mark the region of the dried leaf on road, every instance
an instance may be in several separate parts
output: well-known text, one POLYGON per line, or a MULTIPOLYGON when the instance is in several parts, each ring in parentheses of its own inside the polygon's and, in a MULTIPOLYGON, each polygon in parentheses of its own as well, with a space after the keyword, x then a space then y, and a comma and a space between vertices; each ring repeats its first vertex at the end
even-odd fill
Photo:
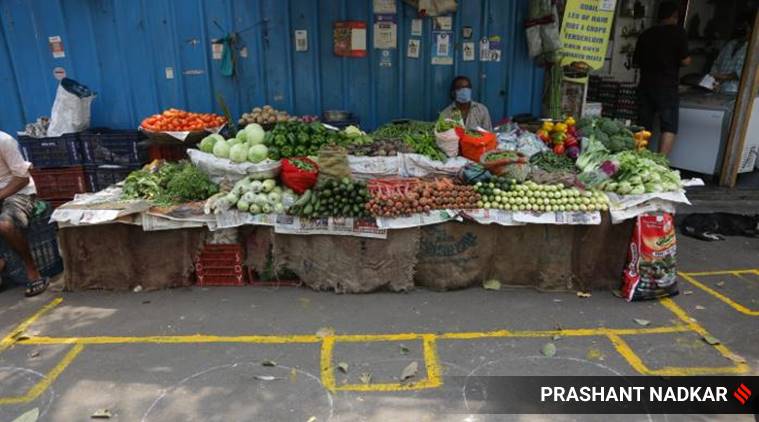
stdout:
POLYGON ((400 347, 400 353, 403 355, 407 355, 409 352, 409 348, 407 347, 403 344, 401 344, 400 347))
POLYGON ((335 334, 335 332, 334 328, 330 327, 322 327, 316 332, 316 336, 323 339, 323 338, 336 335, 335 334))
POLYGON ((719 281, 721 282, 717 282, 716 285, 718 287, 722 287, 726 284, 725 283, 724 281, 719 281))
POLYGON ((112 415, 109 409, 97 409, 91 416, 92 419, 109 419, 113 416, 112 415))
POLYGON ((730 353, 725 357, 732 361, 736 363, 745 363, 747 362, 746 359, 741 356, 734 353, 730 353))
POLYGON ((705 307, 700 305, 696 305, 695 308, 697 310, 703 310, 707 309, 705 307))
POLYGON ((589 292, 584 292, 578 291, 576 294, 577 297, 582 298, 589 298, 593 295, 589 292))
POLYGON ((562 338, 560 335, 554 335, 553 337, 552 335, 552 340, 555 341, 556 341, 562 338))
POLYGON ((314 416, 312 416, 306 421, 309 422, 316 422, 317 420, 318 419, 314 416))
POLYGON ((683 295, 692 295, 693 293, 693 291, 691 290, 684 290, 683 293, 683 295))
POLYGON ((552 357, 556 355, 557 349, 554 343, 547 343, 543 346, 542 350, 542 354, 547 357, 552 357))
POLYGON ((38 420, 39 416, 39 408, 35 408, 33 409, 28 411, 18 417, 11 422, 35 422, 38 420))
POLYGON ((401 376, 401 381, 403 381, 413 377, 417 374, 418 370, 418 363, 415 361, 413 361, 403 369, 401 376))
POLYGON ((633 318, 634 322, 641 326, 648 326, 652 323, 648 320, 636 318, 633 318))
POLYGON ((501 288, 501 283, 499 280, 495 279, 488 279, 490 280, 486 280, 483 284, 483 288, 487 290, 500 290, 501 288))
POLYGON ((563 301, 560 299, 553 299, 553 302, 556 303, 560 303, 563 301))
POLYGON ((372 379, 372 374, 370 373, 362 373, 360 376, 360 382, 361 380, 362 384, 367 385, 371 383, 372 379))
POLYGON ((349 365, 345 362, 340 362, 337 364, 337 368, 342 372, 347 374, 348 373, 349 365))
POLYGON ((703 339, 707 344, 712 345, 717 345, 721 343, 719 339, 710 335, 706 335, 702 337, 704 338, 703 339))
POLYGON ((270 360, 266 360, 262 362, 261 365, 267 367, 276 367, 277 365, 278 364, 274 361, 270 360))
POLYGON ((36 358, 40 356, 40 352, 35 350, 36 351, 32 351, 29 355, 29 358, 36 358))
POLYGON ((257 375, 253 377, 257 380, 264 381, 274 381, 272 380, 282 379, 282 378, 266 375, 257 375))

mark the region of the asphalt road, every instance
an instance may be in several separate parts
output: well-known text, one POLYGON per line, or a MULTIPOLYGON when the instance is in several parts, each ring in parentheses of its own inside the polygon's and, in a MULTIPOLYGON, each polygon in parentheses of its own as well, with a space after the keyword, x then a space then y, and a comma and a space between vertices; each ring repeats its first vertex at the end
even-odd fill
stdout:
POLYGON ((715 244, 679 238, 679 269, 684 273, 754 270, 681 277, 681 294, 671 301, 627 303, 608 292, 596 292, 588 299, 568 293, 539 293, 528 289, 491 291, 478 288, 442 293, 419 290, 405 294, 336 295, 299 288, 192 288, 148 293, 50 292, 38 298, 24 299, 22 289, 5 289, 0 297, 0 396, 0 421, 9 421, 36 407, 45 421, 84 421, 97 411, 107 408, 113 421, 419 421, 584 420, 751 420, 755 418, 642 415, 626 416, 531 416, 460 414, 447 413, 453 407, 475 412, 479 405, 471 399, 465 380, 477 375, 593 375, 718 374, 742 368, 755 375, 759 374, 759 315, 759 266, 759 239, 732 238, 715 244), (542 349, 550 342, 557 348, 554 356, 546 356, 542 349), (720 346, 707 345, 705 334, 720 339, 720 346), (650 321, 643 326, 636 319, 650 321))

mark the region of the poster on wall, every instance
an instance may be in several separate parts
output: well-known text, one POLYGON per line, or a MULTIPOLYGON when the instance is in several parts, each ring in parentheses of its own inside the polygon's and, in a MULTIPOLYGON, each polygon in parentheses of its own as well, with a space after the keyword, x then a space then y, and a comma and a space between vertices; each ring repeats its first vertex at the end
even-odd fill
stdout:
POLYGON ((363 21, 335 21, 333 28, 333 51, 336 56, 349 57, 367 57, 367 44, 366 40, 367 34, 367 24, 363 21))
POLYGON ((408 39, 407 57, 417 59, 420 57, 421 40, 419 39, 408 39))
POLYGON ((376 14, 393 14, 397 13, 396 8, 396 0, 373 0, 373 12, 376 14))
POLYGON ((453 20, 452 16, 441 16, 433 18, 433 31, 451 31, 453 28, 453 20))
POLYGON ((411 36, 421 36, 423 31, 423 23, 422 19, 413 19, 411 23, 411 36))
POLYGON ((434 65, 453 65, 453 39, 452 41, 453 31, 441 31, 439 32, 433 32, 433 39, 431 63, 434 65))
POLYGON ((382 50, 381 52, 379 66, 381 67, 385 67, 387 68, 392 67, 392 58, 390 50, 382 50))
POLYGON ((397 48, 397 34, 396 15, 392 14, 376 14, 374 18, 375 19, 373 31, 374 35, 374 49, 393 49, 397 48))
POLYGON ((54 59, 55 58, 65 58, 65 52, 63 44, 61 37, 56 35, 57 36, 51 36, 48 38, 49 42, 49 48, 54 59))
POLYGON ((463 42, 462 45, 462 60, 465 61, 474 61, 475 59, 475 43, 473 42, 463 42))
POLYGON ((502 42, 500 36, 491 36, 489 39, 489 44, 488 48, 489 52, 489 61, 494 62, 500 62, 502 53, 502 42))
POLYGON ((610 34, 613 22, 615 2, 610 2, 595 0, 567 0, 560 33, 563 54, 562 65, 566 65, 575 62, 583 62, 593 69, 600 69, 604 64, 610 34))
POLYGON ((295 40, 295 52, 304 52, 308 51, 308 45, 307 30, 294 30, 295 40))
POLYGON ((489 38, 482 38, 480 41, 479 45, 480 55, 480 61, 485 62, 491 61, 490 60, 490 43, 488 39, 489 38))

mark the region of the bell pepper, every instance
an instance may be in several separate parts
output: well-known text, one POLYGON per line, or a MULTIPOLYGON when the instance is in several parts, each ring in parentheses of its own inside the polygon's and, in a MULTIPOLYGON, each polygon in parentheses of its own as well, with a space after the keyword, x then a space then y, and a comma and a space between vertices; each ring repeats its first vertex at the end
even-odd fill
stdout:
POLYGON ((568 128, 567 124, 563 123, 560 122, 553 125, 553 131, 556 132, 562 133, 566 133, 566 132, 568 128))
POLYGON ((550 138, 548 132, 548 131, 541 129, 536 132, 536 136, 540 139, 545 143, 546 143, 550 142, 550 138))
POLYGON ((564 122, 567 126, 573 126, 576 124, 576 120, 571 116, 570 116, 566 118, 564 122))
POLYGON ((551 135, 551 140, 555 145, 558 144, 563 144, 567 137, 566 133, 560 132, 553 132, 551 135))
POLYGON ((565 148, 563 144, 558 144, 553 147, 553 152, 558 155, 563 155, 565 152, 565 148))
POLYGON ((541 129, 547 131, 545 132, 550 132, 552 131, 554 127, 554 123, 550 121, 544 121, 542 126, 541 129))

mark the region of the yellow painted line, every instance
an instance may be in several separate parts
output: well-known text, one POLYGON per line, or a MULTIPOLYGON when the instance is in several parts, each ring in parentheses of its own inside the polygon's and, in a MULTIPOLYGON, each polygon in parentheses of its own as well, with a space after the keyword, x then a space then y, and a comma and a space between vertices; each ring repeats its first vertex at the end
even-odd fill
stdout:
POLYGON ((707 276, 728 275, 732 275, 750 273, 759 273, 759 269, 739 269, 735 270, 724 270, 720 271, 698 272, 679 272, 679 274, 685 274, 691 276, 707 276))
POLYGON ((332 367, 332 357, 334 346, 334 339, 332 336, 328 336, 323 339, 322 343, 320 359, 320 363, 321 381, 325 388, 331 391, 335 391, 336 386, 334 374, 334 370, 332 367))
POLYGON ((752 310, 736 302, 719 292, 700 282, 693 278, 692 273, 680 273, 678 274, 687 281, 719 300, 741 313, 750 316, 759 316, 759 310, 752 310))
POLYGON ((0 397, 0 405, 21 404, 30 402, 38 398, 61 374, 86 347, 81 344, 76 344, 71 349, 56 366, 52 369, 36 384, 29 389, 23 396, 9 397, 0 397))
POLYGON ((434 388, 442 386, 443 382, 441 377, 442 371, 438 357, 436 343, 436 339, 434 335, 425 335, 423 338, 423 354, 425 363, 426 373, 427 373, 426 378, 425 386, 419 388, 434 388))
POLYGON ((623 340, 619 335, 613 334, 609 334, 608 337, 614 347, 621 356, 639 373, 645 375, 650 375, 650 370, 633 350, 626 341, 623 340))
POLYGON ((376 334, 354 335, 335 335, 333 336, 336 342, 370 342, 393 341, 408 341, 421 339, 426 334, 412 333, 400 333, 396 334, 376 334))
POLYGON ((0 341, 0 352, 5 350, 18 341, 13 337, 24 332, 37 320, 46 313, 54 308, 62 302, 63 298, 55 298, 36 312, 13 329, 0 341))
POLYGON ((443 333, 437 336, 438 339, 451 340, 471 340, 491 338, 500 338, 514 336, 511 332, 507 330, 494 330, 496 331, 480 332, 461 332, 443 333))
POLYGON ((42 336, 21 340, 18 344, 37 345, 74 344, 83 344, 87 345, 98 344, 182 344, 225 343, 283 344, 316 343, 321 341, 320 337, 313 335, 296 335, 288 336, 266 335, 232 336, 222 336, 197 334, 182 336, 147 336, 143 337, 113 336, 73 337, 48 337, 42 336))

